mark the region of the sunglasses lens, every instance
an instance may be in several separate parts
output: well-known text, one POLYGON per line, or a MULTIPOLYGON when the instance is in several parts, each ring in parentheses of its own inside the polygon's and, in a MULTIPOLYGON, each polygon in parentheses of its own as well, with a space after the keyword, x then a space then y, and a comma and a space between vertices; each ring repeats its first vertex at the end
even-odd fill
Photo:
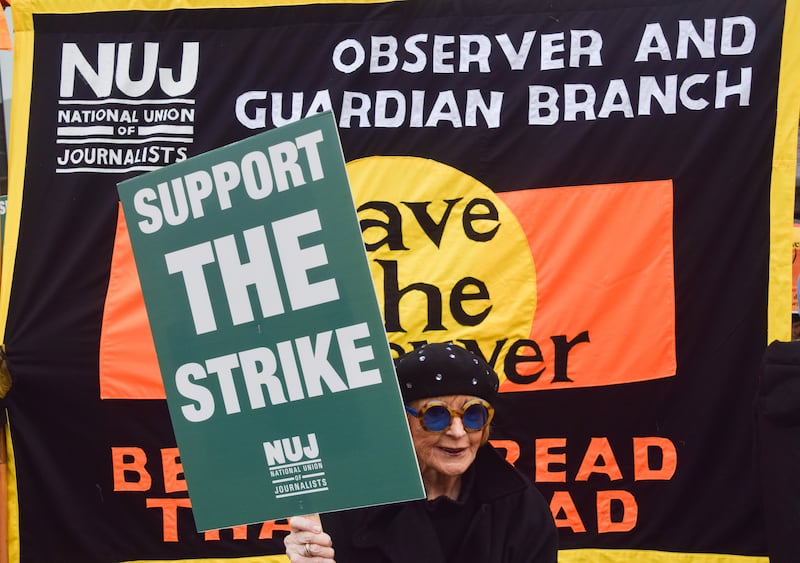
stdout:
POLYGON ((462 417, 464 426, 467 430, 476 431, 483 429, 486 424, 488 423, 489 413, 485 406, 480 404, 473 404, 467 408, 462 417))
POLYGON ((423 414, 422 421, 423 426, 430 431, 437 432, 445 430, 450 424, 451 418, 449 410, 445 406, 434 405, 427 409, 423 414))

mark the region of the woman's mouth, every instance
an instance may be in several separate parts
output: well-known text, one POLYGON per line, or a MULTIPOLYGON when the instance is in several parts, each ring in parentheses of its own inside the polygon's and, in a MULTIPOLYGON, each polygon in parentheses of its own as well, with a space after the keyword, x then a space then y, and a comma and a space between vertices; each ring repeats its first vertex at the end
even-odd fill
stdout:
POLYGON ((462 454, 465 450, 465 448, 455 448, 441 447, 441 446, 438 448, 448 455, 454 456, 462 454))

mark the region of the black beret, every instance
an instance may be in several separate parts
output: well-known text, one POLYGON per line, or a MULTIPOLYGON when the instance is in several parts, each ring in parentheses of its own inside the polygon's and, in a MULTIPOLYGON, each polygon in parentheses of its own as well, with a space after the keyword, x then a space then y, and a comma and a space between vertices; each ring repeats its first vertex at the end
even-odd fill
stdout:
POLYGON ((455 344, 426 344, 399 357, 394 363, 403 399, 408 402, 418 399, 449 395, 468 395, 480 397, 490 402, 495 398, 499 384, 498 376, 483 358, 455 344))

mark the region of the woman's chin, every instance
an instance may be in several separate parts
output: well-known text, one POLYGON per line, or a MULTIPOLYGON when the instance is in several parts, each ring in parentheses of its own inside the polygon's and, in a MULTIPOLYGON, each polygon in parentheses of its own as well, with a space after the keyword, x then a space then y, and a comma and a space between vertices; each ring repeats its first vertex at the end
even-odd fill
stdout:
POLYGON ((474 455, 466 448, 459 449, 439 448, 437 454, 433 469, 440 473, 450 476, 462 475, 467 470, 474 460, 474 455))

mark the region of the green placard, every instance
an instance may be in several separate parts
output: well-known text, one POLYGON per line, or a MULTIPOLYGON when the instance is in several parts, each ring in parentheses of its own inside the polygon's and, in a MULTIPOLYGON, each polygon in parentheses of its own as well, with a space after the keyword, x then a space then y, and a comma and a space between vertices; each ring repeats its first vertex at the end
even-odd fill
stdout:
POLYGON ((304 514, 387 503, 424 497, 423 490, 346 173, 333 115, 327 111, 118 184, 197 527, 202 531, 304 514))

